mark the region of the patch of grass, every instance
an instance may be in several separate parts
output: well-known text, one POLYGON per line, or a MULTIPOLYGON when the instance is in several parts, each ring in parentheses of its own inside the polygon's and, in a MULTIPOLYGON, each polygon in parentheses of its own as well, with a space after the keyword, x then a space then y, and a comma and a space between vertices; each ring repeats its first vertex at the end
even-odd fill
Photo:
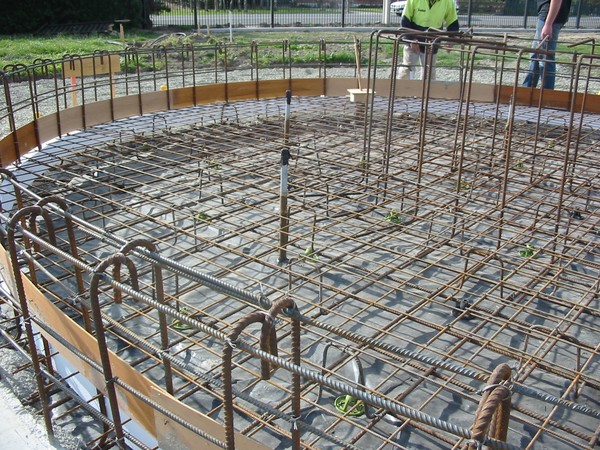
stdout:
POLYGON ((389 213, 385 216, 385 220, 393 224, 397 224, 398 225, 402 224, 402 218, 399 212, 397 211, 392 210, 388 212, 389 213))
POLYGON ((327 63, 348 63, 355 64, 355 55, 354 51, 347 50, 349 51, 342 50, 342 51, 329 52, 327 56, 327 63))
POLYGON ((527 258, 533 258, 537 257, 537 250, 534 245, 527 243, 529 244, 526 244, 525 248, 519 251, 519 256, 527 258))
MULTIPOLYGON (((37 60, 61 60, 65 54, 89 55, 96 51, 119 51, 122 46, 118 35, 107 37, 87 37, 68 35, 49 37, 27 35, 17 36, 0 36, 0 70, 9 65, 23 64, 27 66, 31 65, 37 60)), ((241 47, 255 41, 261 44, 270 45, 281 43, 285 40, 289 42, 293 64, 314 63, 319 61, 319 39, 323 38, 328 42, 327 53, 327 63, 354 63, 354 55, 351 45, 346 44, 355 36, 367 41, 370 33, 328 32, 322 32, 318 34, 301 31, 292 33, 286 32, 276 32, 262 33, 254 31, 235 31, 235 45, 239 45, 241 53, 248 50, 241 47), (345 45, 332 45, 336 41, 345 45)), ((229 35, 222 33, 214 33, 209 36, 188 34, 182 37, 170 30, 132 30, 125 35, 127 46, 135 46, 148 45, 156 40, 161 45, 167 47, 177 47, 188 44, 215 44, 221 42, 228 43, 229 35)), ((286 64, 290 62, 285 54, 275 51, 271 54, 269 51, 260 55, 264 60, 259 64, 286 64)), ((142 70, 160 69, 160 67, 152 67, 151 61, 140 61, 142 70)), ((229 47, 228 57, 233 59, 236 54, 236 49, 229 47)), ((123 71, 129 71, 124 66, 123 71)))
MULTIPOLYGON (((19 64, 30 65, 37 59, 50 59, 55 60, 60 59, 67 54, 86 55, 91 54, 95 51, 114 51, 122 48, 118 36, 110 37, 86 37, 71 35, 60 35, 52 37, 23 35, 19 36, 0 36, 0 68, 10 64, 19 64)), ((145 42, 157 33, 138 32, 126 36, 127 42, 145 42)))
MULTIPOLYGON (((354 63, 353 39, 357 36, 363 43, 363 63, 367 63, 366 56, 371 32, 358 31, 350 29, 341 31, 305 30, 292 29, 282 32, 238 30, 233 33, 235 44, 242 46, 255 41, 270 45, 278 42, 289 41, 293 63, 312 63, 319 60, 319 39, 325 39, 327 43, 327 63, 354 63)), ((61 35, 54 37, 48 37, 27 35, 13 36, 0 36, 0 70, 10 64, 19 64, 30 65, 37 59, 59 60, 66 54, 88 55, 96 51, 115 51, 122 48, 118 34, 107 37, 86 37, 71 35, 61 35)), ((139 46, 161 37, 160 44, 168 47, 186 44, 228 42, 230 37, 227 33, 213 32, 208 36, 201 36, 201 40, 186 27, 148 30, 126 29, 126 41, 128 46, 139 46), (185 29, 187 37, 168 36, 185 29)), ((561 42, 558 47, 557 61, 568 62, 573 51, 582 54, 590 54, 593 46, 588 43, 575 46, 567 42, 561 42)), ((438 54, 438 66, 453 66, 457 64, 459 56, 458 51, 446 52, 441 50, 438 54)), ((392 43, 384 40, 380 42, 379 56, 385 58, 392 57, 392 43)), ((308 11, 306 8, 279 8, 278 12, 308 11)), ((223 14, 229 11, 208 11, 200 10, 199 14, 223 14)), ((279 63, 290 63, 280 55, 271 57, 280 59, 279 63)), ((480 63, 488 66, 494 62, 486 60, 480 63)), ((571 42, 581 41, 586 36, 578 37, 571 42)), ((310 9, 311 14, 318 11, 310 9)), ((269 56, 269 62, 274 63, 269 56)))
POLYGON ((467 191, 471 189, 471 184, 468 182, 462 179, 461 178, 460 182, 457 182, 457 187, 459 191, 467 191))
POLYGON ((0 37, 0 58, 3 66, 7 64, 22 64, 29 65, 36 59, 40 58, 49 59, 60 59, 66 54, 88 54, 93 52, 98 49, 102 50, 106 49, 115 50, 115 45, 106 44, 107 38, 87 38, 71 36, 59 36, 50 38, 46 38, 27 36, 20 36, 18 37, 0 37))
POLYGON ((194 219, 194 221, 199 224, 207 224, 211 222, 211 219, 209 215, 204 211, 199 211, 195 214, 194 219))
POLYGON ((594 47, 590 44, 575 45, 569 44, 558 44, 557 51, 562 51, 571 53, 576 52, 580 54, 591 54, 594 47))

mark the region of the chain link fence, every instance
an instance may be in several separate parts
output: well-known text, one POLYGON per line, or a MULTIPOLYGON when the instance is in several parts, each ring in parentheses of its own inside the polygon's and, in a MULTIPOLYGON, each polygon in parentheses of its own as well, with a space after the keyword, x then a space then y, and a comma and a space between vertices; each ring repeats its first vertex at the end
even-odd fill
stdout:
MULTIPOLYGON (((232 28, 321 27, 347 27, 398 26, 401 17, 390 12, 389 4, 394 0, 194 0, 155 1, 149 17, 153 27, 189 27, 193 29, 232 28)), ((537 0, 457 0, 461 26, 483 28, 535 28, 537 0)), ((579 29, 600 29, 600 0, 574 0, 571 10, 571 17, 565 27, 579 29)))

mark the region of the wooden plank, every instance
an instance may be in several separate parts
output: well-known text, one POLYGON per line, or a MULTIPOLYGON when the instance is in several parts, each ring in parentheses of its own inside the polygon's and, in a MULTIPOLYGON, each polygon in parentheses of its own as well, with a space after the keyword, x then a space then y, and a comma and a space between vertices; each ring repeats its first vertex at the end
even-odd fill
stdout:
POLYGON ((2 139, 0 147, 0 159, 2 167, 6 167, 15 161, 19 157, 25 154, 38 145, 35 129, 35 122, 30 122, 2 139))
POLYGON ((155 91, 153 92, 149 92, 142 94, 142 114, 154 113, 168 110, 169 91, 155 91))
POLYGON ((116 54, 106 55, 92 56, 81 58, 70 59, 62 63, 63 76, 64 78, 88 76, 103 74, 116 73, 121 72, 120 63, 120 56, 116 54))
POLYGON ((257 93, 258 91, 260 96, 260 89, 261 88, 257 89, 261 82, 253 81, 249 81, 245 82, 241 82, 229 83, 227 89, 227 97, 230 101, 253 100, 257 99, 257 93))
MULTIPOLYGON (((148 405, 127 391, 117 387, 119 406, 130 417, 158 440, 161 449, 201 448, 206 449, 219 448, 148 405)), ((162 407, 219 440, 224 442, 225 436, 223 425, 204 414, 186 405, 175 398, 141 374, 111 351, 109 356, 114 377, 119 379, 144 395, 159 403, 162 407)), ((52 329, 79 351, 97 363, 100 361, 98 346, 94 337, 88 333, 53 304, 27 277, 23 277, 25 292, 31 315, 52 329)), ((51 335, 42 330, 41 332, 55 350, 59 351, 63 357, 101 392, 106 393, 105 384, 103 375, 84 362, 51 335)), ((9 256, 4 247, 0 246, 0 269, 14 296, 15 290, 9 256)), ((236 433, 236 449, 245 450, 268 450, 268 448, 246 436, 236 433)))
POLYGON ((40 137, 40 142, 46 142, 57 137, 59 133, 58 120, 58 113, 52 113, 43 116, 37 119, 39 139, 40 137))
POLYGON ((357 88, 353 89, 347 89, 350 98, 350 102, 355 103, 367 103, 368 95, 373 97, 374 92, 370 89, 362 89, 357 88))
MULTIPOLYGON (((486 84, 472 83, 471 88, 470 97, 471 101, 488 102, 490 103, 495 101, 496 97, 496 86, 491 84, 486 84)), ((461 93, 457 93, 455 98, 459 98, 460 94, 461 93)))
MULTIPOLYGON (((28 278, 23 277, 26 296, 31 313, 66 340, 75 348, 96 362, 100 361, 98 346, 95 338, 64 314, 41 293, 31 282, 28 278)), ((119 400, 119 406, 125 414, 132 418, 150 434, 156 437, 154 410, 132 394, 116 386, 119 400)), ((161 389, 139 373, 114 353, 110 352, 110 358, 113 375, 143 394, 149 396, 151 392, 151 386, 161 389)), ((50 343, 74 368, 80 372, 101 392, 106 393, 105 384, 103 375, 81 360, 72 352, 47 333, 42 331, 43 335, 50 343)))
POLYGON ((108 99, 103 101, 95 102, 86 104, 85 108, 86 120, 86 126, 88 127, 103 123, 112 121, 111 112, 111 103, 108 99))
POLYGON ((233 101, 252 100, 260 98, 277 98, 284 97, 286 90, 291 88, 293 96, 315 96, 324 94, 324 83, 322 79, 296 79, 294 80, 267 80, 229 83, 226 87, 224 84, 214 85, 197 86, 193 88, 181 88, 169 91, 171 98, 171 105, 173 109, 193 106, 193 89, 195 90, 197 104, 206 104, 227 101, 233 101))
POLYGON ((171 99, 172 101, 171 105, 173 109, 179 109, 194 106, 194 87, 185 87, 171 90, 171 99))
POLYGON ((63 134, 69 133, 73 131, 77 131, 83 129, 83 110, 82 106, 77 106, 61 110, 58 114, 61 130, 63 134))
MULTIPOLYGON (((432 82, 430 90, 430 98, 451 99, 458 99, 460 95, 460 83, 452 82, 432 82)), ((421 80, 396 80, 395 96, 398 98, 407 97, 419 97, 423 90, 423 85, 421 80)), ((327 79, 327 95, 332 96, 340 96, 349 95, 348 91, 356 88, 356 80, 351 78, 327 79)), ((484 84, 471 84, 471 98, 474 101, 491 102, 495 100, 495 86, 484 84)), ((375 85, 375 96, 389 96, 391 91, 391 79, 378 79, 375 85)), ((362 89, 366 89, 367 84, 364 80, 362 89)))
POLYGON ((6 282, 10 292, 14 298, 17 298, 17 293, 15 281, 12 268, 11 261, 9 254, 3 246, 0 246, 0 273, 3 281, 6 282))
POLYGON ((225 84, 219 84, 217 85, 209 85, 197 86, 195 87, 196 95, 196 100, 198 104, 208 104, 220 101, 224 101, 226 97, 225 96, 226 89, 225 88, 225 84))
MULTIPOLYGON (((500 86, 497 91, 497 94, 501 103, 508 103, 514 95, 514 104, 519 105, 537 107, 540 105, 540 98, 544 108, 552 108, 561 109, 569 111, 571 109, 572 99, 571 92, 554 90, 544 90, 524 87, 500 86)), ((583 107, 583 112, 594 113, 600 113, 600 95, 577 93, 575 99, 574 112, 581 112, 583 107)))
POLYGON ((115 120, 121 119, 141 114, 140 109, 140 99, 139 95, 131 95, 113 99, 113 108, 115 120))
MULTIPOLYGON (((198 448, 209 450, 222 448, 204 439, 167 416, 157 411, 156 418, 157 439, 161 450, 200 449, 198 448)), ((162 390, 153 388, 152 393, 152 399, 159 404, 166 410, 184 419, 192 425, 204 431, 221 442, 225 442, 225 431, 223 425, 177 400, 162 390)), ((239 450, 268 450, 269 448, 246 436, 235 433, 235 447, 239 450)))
POLYGON ((325 84, 323 79, 313 78, 309 78, 307 79, 292 79, 291 89, 293 96, 316 96, 325 95, 325 84))
POLYGON ((265 80, 260 82, 259 87, 259 98, 278 98, 285 97, 287 89, 292 89, 292 95, 296 96, 298 95, 294 90, 292 84, 289 80, 265 80))
MULTIPOLYGON (((348 96, 348 89, 353 89, 357 87, 357 82, 355 78, 327 78, 325 84, 325 92, 321 95, 334 96, 348 96)), ((364 84, 366 90, 367 84, 365 79, 364 84)), ((320 79, 321 83, 324 81, 320 79)))
POLYGON ((37 147, 38 143, 35 127, 35 123, 32 122, 20 128, 16 132, 16 136, 20 155, 24 155, 26 153, 31 149, 37 147))
MULTIPOLYGON (((176 89, 171 91, 157 91, 86 104, 86 125, 90 126, 111 121, 111 107, 116 120, 136 115, 166 111, 170 100, 172 109, 193 106, 195 92, 196 104, 208 104, 226 101, 245 100, 259 98, 281 98, 290 87, 294 96, 315 96, 319 95, 340 96, 348 96, 348 89, 356 89, 356 78, 330 78, 325 80, 317 78, 304 79, 251 81, 226 84, 207 85, 176 89), (143 106, 140 112, 140 98, 143 106)), ((58 136, 58 122, 63 134, 83 129, 83 107, 77 106, 39 118, 37 123, 40 142, 46 142, 58 136)), ((13 137, 17 139, 20 156, 38 146, 33 121, 0 141, 0 162, 4 168, 15 160, 15 154, 13 137)), ((492 102, 499 96, 500 103, 508 103, 513 93, 513 86, 498 86, 483 84, 471 84, 471 101, 492 102)), ((543 99, 544 107, 564 109, 569 110, 571 103, 570 93, 563 91, 543 91, 543 99)), ((431 87, 430 98, 458 99, 460 92, 460 83, 434 82, 431 87)), ((417 80, 398 80, 396 86, 396 97, 415 97, 422 92, 422 82, 417 80)), ((536 89, 516 87, 516 104, 538 107, 541 91, 536 89)), ((600 95, 590 95, 577 94, 575 106, 576 112, 580 112, 584 99, 586 112, 600 113, 600 95)), ((387 96, 390 92, 390 79, 379 79, 375 85, 376 96, 387 96)))
MULTIPOLYGON (((429 94, 430 98, 441 99, 455 99, 459 97, 461 88, 460 83, 454 82, 431 82, 429 94)), ((489 98, 490 102, 493 98, 493 89, 489 98)), ((407 81, 404 80, 400 83, 407 81)))
POLYGON ((15 134, 11 133, 4 137, 0 142, 0 166, 5 168, 12 163, 15 159, 15 152, 14 135, 15 134))

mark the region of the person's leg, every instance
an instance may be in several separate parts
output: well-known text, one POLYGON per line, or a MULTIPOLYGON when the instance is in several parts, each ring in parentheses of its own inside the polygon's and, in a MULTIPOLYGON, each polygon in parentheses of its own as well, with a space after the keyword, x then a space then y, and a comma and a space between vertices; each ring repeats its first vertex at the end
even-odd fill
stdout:
MULTIPOLYGON (((421 64, 421 79, 425 79, 425 71, 428 67, 427 62, 427 57, 428 57, 427 53, 420 53, 419 56, 421 64)), ((432 81, 436 79, 436 53, 431 56, 430 78, 432 81)), ((431 51, 429 48, 427 51, 431 51)))
MULTIPOLYGON (((548 54, 541 62, 541 72, 543 75, 542 88, 547 89, 555 89, 555 75, 556 73, 555 54, 548 54)), ((553 52, 556 50, 558 37, 562 28, 562 24, 553 24, 552 38, 547 42, 546 50, 553 52)))
MULTIPOLYGON (((539 79, 539 72, 540 70, 539 65, 539 61, 536 59, 532 59, 530 63, 529 70, 524 80, 523 85, 525 87, 536 87, 539 79)), ((537 54, 535 57, 537 58, 537 54)))
MULTIPOLYGON (((540 57, 542 56, 536 53, 531 53, 531 60, 528 72, 523 83, 523 86, 528 87, 536 87, 538 83, 540 72, 540 57)), ((541 39, 541 32, 544 24, 543 20, 538 19, 536 26, 536 31, 533 44, 533 48, 537 48, 541 39)))
POLYGON ((398 74, 397 78, 405 80, 410 79, 414 79, 416 72, 415 66, 419 60, 419 51, 414 51, 410 45, 405 45, 403 51, 403 59, 402 66, 398 70, 398 74))

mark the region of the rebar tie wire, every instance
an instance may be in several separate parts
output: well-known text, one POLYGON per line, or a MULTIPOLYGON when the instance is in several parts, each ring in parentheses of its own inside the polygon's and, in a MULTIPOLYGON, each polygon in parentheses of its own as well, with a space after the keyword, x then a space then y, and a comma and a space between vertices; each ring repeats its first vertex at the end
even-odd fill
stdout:
POLYGON ((476 450, 480 448, 489 429, 491 437, 504 441, 507 437, 511 406, 511 392, 509 387, 505 383, 510 383, 511 373, 510 367, 506 364, 500 364, 493 372, 489 379, 489 384, 481 390, 483 394, 477 409, 474 421, 471 429, 472 435, 464 447, 465 450, 476 450), (504 395, 507 390, 509 395, 504 395))
MULTIPOLYGON (((138 337, 135 333, 125 327, 117 321, 109 317, 104 317, 108 322, 118 327, 120 331, 136 341, 141 346, 153 354, 169 360, 175 366, 184 371, 190 372, 216 388, 223 389, 225 384, 217 377, 212 377, 188 364, 183 358, 175 356, 138 337)), ((233 394, 263 411, 288 422, 293 426, 299 419, 305 430, 333 443, 343 448, 354 450, 363 450, 330 434, 325 433, 320 429, 301 421, 301 417, 285 414, 281 410, 273 408, 269 405, 237 389, 232 387, 233 394)), ((188 429, 221 447, 226 449, 226 444, 207 434, 184 420, 129 386, 116 377, 113 383, 127 390, 146 403, 188 429)), ((101 366, 77 349, 69 342, 44 323, 32 317, 36 324, 51 336, 98 372, 102 371, 101 366)), ((238 347, 230 339, 227 343, 238 347)), ((90 306, 89 300, 85 299, 86 306, 90 306)))
MULTIPOLYGON (((485 376, 477 372, 439 359, 424 355, 387 343, 327 324, 302 315, 297 309, 293 314, 298 314, 300 321, 305 324, 314 326, 321 329, 332 332, 349 340, 377 348, 444 369, 478 380, 483 380, 485 376)), ((534 398, 596 418, 600 418, 600 411, 562 399, 548 393, 542 392, 513 383, 512 389, 519 394, 534 398)), ((28 238, 50 251, 54 252, 71 263, 89 272, 93 272, 94 268, 74 258, 67 253, 49 244, 44 240, 17 225, 17 228, 28 238)), ((116 282, 106 274, 101 274, 105 281, 129 294, 135 299, 154 301, 150 298, 142 299, 143 295, 133 290, 127 285, 116 282)), ((191 326, 198 328, 198 324, 204 328, 206 325, 180 313, 176 310, 169 307, 166 313, 191 326)), ((259 296, 246 295, 241 298, 231 293, 232 296, 241 300, 246 300, 258 306, 266 304, 263 292, 259 296)), ((210 329, 220 335, 212 335, 222 341, 227 341, 227 336, 223 333, 210 329)), ((189 275, 194 279, 194 275, 201 273, 187 267, 188 271, 180 272, 189 275)), ((155 258, 166 262, 170 260, 160 257, 162 258, 155 258)), ((66 215, 75 217, 64 211, 58 210, 66 215)), ((6 217, 0 213, 0 218, 5 219, 6 217)), ((82 220, 81 224, 85 226, 86 222, 82 220)), ((160 256, 154 253, 150 257, 160 256)), ((178 266, 185 267, 177 262, 178 266)), ((234 291, 242 291, 240 288, 234 291)))
MULTIPOLYGON (((515 385, 514 389, 525 395, 533 396, 558 405, 562 406, 596 417, 600 417, 600 413, 591 409, 570 403, 545 393, 540 393, 515 385)), ((181 273, 187 274, 193 277, 198 275, 202 278, 208 277, 207 281, 212 285, 216 284, 220 287, 219 291, 223 291, 229 287, 234 288, 214 278, 162 257, 154 252, 147 252, 151 258, 159 261, 163 261, 173 267, 182 269, 181 273)), ((69 213, 50 205, 54 210, 58 210, 58 213, 68 217, 90 230, 95 230, 102 237, 114 241, 126 241, 89 224, 85 221, 77 218, 73 216, 69 213)), ((23 229, 24 234, 28 234, 32 239, 45 247, 54 251, 58 250, 49 245, 42 240, 23 229)), ((432 361, 443 364, 439 367, 445 367, 455 372, 458 367, 443 361, 432 359, 432 361)), ((260 295, 256 299, 252 295, 250 301, 259 306, 264 303, 264 296, 260 295)), ((349 333, 338 328, 327 326, 330 330, 335 332, 340 335, 349 333)), ((317 325, 318 322, 302 317, 302 321, 306 323, 311 323, 322 328, 325 324, 317 325)), ((180 314, 175 310, 171 311, 168 308, 163 311, 176 317, 180 314)), ((114 286, 121 288, 125 291, 130 288, 125 285, 121 285, 113 281, 114 286)), ((474 371, 469 371, 470 375, 478 379, 482 377, 474 371)), ((358 337, 358 342, 371 339, 363 336, 354 335, 358 337)), ((244 292, 243 299, 248 299, 248 293, 240 289, 234 289, 232 290, 244 292)), ((11 178, 7 177, 13 185, 20 187, 20 184, 11 178)), ((189 319, 181 314, 178 318, 184 322, 189 319)), ((22 190, 26 191, 36 198, 42 199, 25 188, 22 190)), ((239 298, 235 293, 229 293, 233 296, 239 298)), ((255 350, 249 346, 250 353, 255 350)), ((200 325, 204 325, 201 322, 193 321, 200 325)), ((219 339, 223 340, 223 337, 213 336, 219 339)), ((135 292, 130 294, 135 298, 135 292)), ((161 307, 156 308, 161 312, 161 307)), ((82 264, 79 260, 76 264, 82 264)), ((447 429, 445 426, 441 429, 447 429)), ((371 341, 377 342, 375 339, 371 341)), ((257 355, 259 357, 260 351, 257 355)))
MULTIPOLYGON (((470 430, 433 417, 414 409, 397 404, 379 396, 367 393, 354 387, 338 381, 332 380, 314 372, 258 349, 238 338, 237 346, 246 352, 312 381, 319 383, 339 392, 349 394, 356 398, 390 412, 425 424, 463 438, 470 438, 470 430)), ((135 299, 142 301, 148 305, 153 307, 159 311, 175 317, 180 320, 225 343, 229 336, 195 319, 191 318, 164 304, 160 303, 149 296, 134 290, 130 286, 115 281, 106 272, 95 272, 96 277, 121 290, 135 299)), ((506 443, 493 440, 485 440, 486 444, 493 448, 517 450, 518 448, 506 443)), ((34 239, 49 249, 53 248, 41 239, 34 239)))
MULTIPOLYGON (((424 355, 387 343, 324 323, 303 315, 297 310, 293 314, 298 314, 300 322, 331 332, 355 342, 368 345, 377 348, 444 369, 478 380, 483 380, 485 376, 475 371, 439 359, 424 355)), ((548 393, 542 392, 514 383, 511 388, 519 394, 538 399, 551 404, 575 411, 591 417, 600 418, 600 411, 562 399, 548 393)), ((18 223, 17 228, 28 238, 49 250, 64 258, 71 263, 89 272, 93 272, 94 268, 84 263, 50 244, 27 230, 22 229, 18 223)), ((211 328, 212 332, 205 330, 206 325, 178 312, 174 308, 167 307, 166 313, 191 326, 198 328, 223 342, 227 340, 227 335, 211 328)), ((155 302, 151 298, 132 290, 130 286, 116 282, 108 274, 100 274, 107 282, 129 294, 134 298, 146 302, 155 302)), ((263 293, 256 296, 244 291, 246 295, 239 297, 230 292, 233 297, 250 302, 257 306, 261 306, 266 303, 263 293)), ((188 270, 178 272, 189 276, 193 279, 203 282, 194 276, 200 272, 174 262, 178 266, 188 270)), ((167 263, 171 260, 161 257, 153 252, 149 258, 167 263)), ((75 219, 72 215, 59 209, 60 212, 75 219)), ((80 220, 82 225, 86 226, 87 222, 80 220)), ((0 213, 0 218, 5 219, 5 216, 0 213)), ((237 292, 243 289, 233 289, 237 292)), ((226 282, 222 284, 229 286, 226 282)))

